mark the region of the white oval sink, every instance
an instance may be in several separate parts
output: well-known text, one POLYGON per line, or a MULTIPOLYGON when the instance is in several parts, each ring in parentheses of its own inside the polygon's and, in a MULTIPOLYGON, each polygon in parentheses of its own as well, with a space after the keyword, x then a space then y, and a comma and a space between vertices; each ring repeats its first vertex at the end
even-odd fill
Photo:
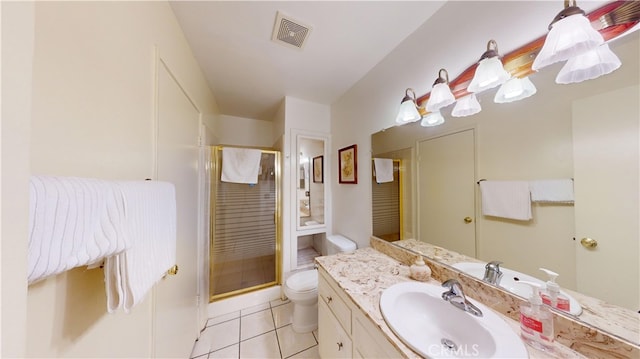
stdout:
MULTIPOLYGON (((503 274, 499 284, 499 286, 510 292, 520 296, 526 299, 530 298, 532 294, 532 289, 528 285, 517 284, 518 280, 528 281, 540 284, 544 287, 546 282, 539 279, 511 269, 500 267, 500 270, 503 274)), ((463 262, 454 264, 453 267, 458 269, 472 276, 482 280, 484 276, 485 268, 486 263, 472 262, 463 262)), ((582 314, 582 308, 579 302, 565 291, 561 290, 560 293, 570 299, 570 308, 569 313, 576 316, 582 314)))
POLYGON ((441 296, 447 289, 436 285, 419 282, 403 282, 390 287, 383 292, 380 301, 380 308, 384 319, 395 334, 408 346, 422 356, 429 358, 479 357, 484 358, 528 358, 528 352, 520 338, 504 320, 487 307, 471 299, 467 299, 483 312, 483 317, 476 317, 444 300, 441 296))

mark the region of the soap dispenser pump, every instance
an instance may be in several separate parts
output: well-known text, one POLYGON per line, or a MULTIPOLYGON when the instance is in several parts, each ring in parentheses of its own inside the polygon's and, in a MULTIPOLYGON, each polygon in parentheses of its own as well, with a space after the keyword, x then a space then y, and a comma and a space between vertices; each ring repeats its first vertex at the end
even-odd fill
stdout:
POLYGON ((518 283, 529 285, 532 289, 533 293, 528 302, 521 305, 520 312, 520 318, 521 336, 524 341, 536 348, 542 350, 550 351, 554 340, 553 315, 549 309, 542 304, 542 300, 539 291, 542 286, 537 283, 525 281, 519 281, 518 283))
POLYGON ((549 279, 546 283, 546 289, 541 295, 543 303, 555 308, 565 311, 570 311, 570 302, 568 298, 560 293, 560 287, 555 281, 558 275, 557 273, 545 268, 538 268, 547 274, 549 279))

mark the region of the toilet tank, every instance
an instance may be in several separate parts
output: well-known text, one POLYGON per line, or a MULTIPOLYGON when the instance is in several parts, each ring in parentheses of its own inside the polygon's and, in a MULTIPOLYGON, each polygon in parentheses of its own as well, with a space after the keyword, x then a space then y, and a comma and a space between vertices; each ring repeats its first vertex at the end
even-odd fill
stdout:
POLYGON ((341 235, 337 234, 327 236, 326 241, 326 251, 327 251, 326 255, 330 255, 345 252, 351 252, 355 251, 357 247, 355 243, 349 239, 341 235))

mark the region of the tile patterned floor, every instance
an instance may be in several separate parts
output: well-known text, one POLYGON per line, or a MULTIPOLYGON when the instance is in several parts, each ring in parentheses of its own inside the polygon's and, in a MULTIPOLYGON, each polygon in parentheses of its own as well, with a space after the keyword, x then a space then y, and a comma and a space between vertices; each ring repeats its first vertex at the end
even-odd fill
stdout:
POLYGON ((192 351, 191 358, 205 359, 210 358, 281 358, 308 358, 315 359, 319 358, 318 349, 317 331, 310 333, 302 334, 294 333, 291 327, 292 305, 290 301, 278 300, 221 316, 209 319, 205 328, 201 333, 200 338, 196 341, 192 351))

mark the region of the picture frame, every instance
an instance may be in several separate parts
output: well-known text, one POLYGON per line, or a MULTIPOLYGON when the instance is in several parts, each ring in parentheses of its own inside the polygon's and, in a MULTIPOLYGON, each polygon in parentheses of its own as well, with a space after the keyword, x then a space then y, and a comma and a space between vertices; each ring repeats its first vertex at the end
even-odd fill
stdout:
POLYGON ((357 145, 356 144, 349 146, 345 147, 338 150, 339 176, 339 183, 344 184, 357 184, 357 145))
POLYGON ((316 183, 323 183, 323 157, 322 155, 313 158, 313 182, 316 183))

